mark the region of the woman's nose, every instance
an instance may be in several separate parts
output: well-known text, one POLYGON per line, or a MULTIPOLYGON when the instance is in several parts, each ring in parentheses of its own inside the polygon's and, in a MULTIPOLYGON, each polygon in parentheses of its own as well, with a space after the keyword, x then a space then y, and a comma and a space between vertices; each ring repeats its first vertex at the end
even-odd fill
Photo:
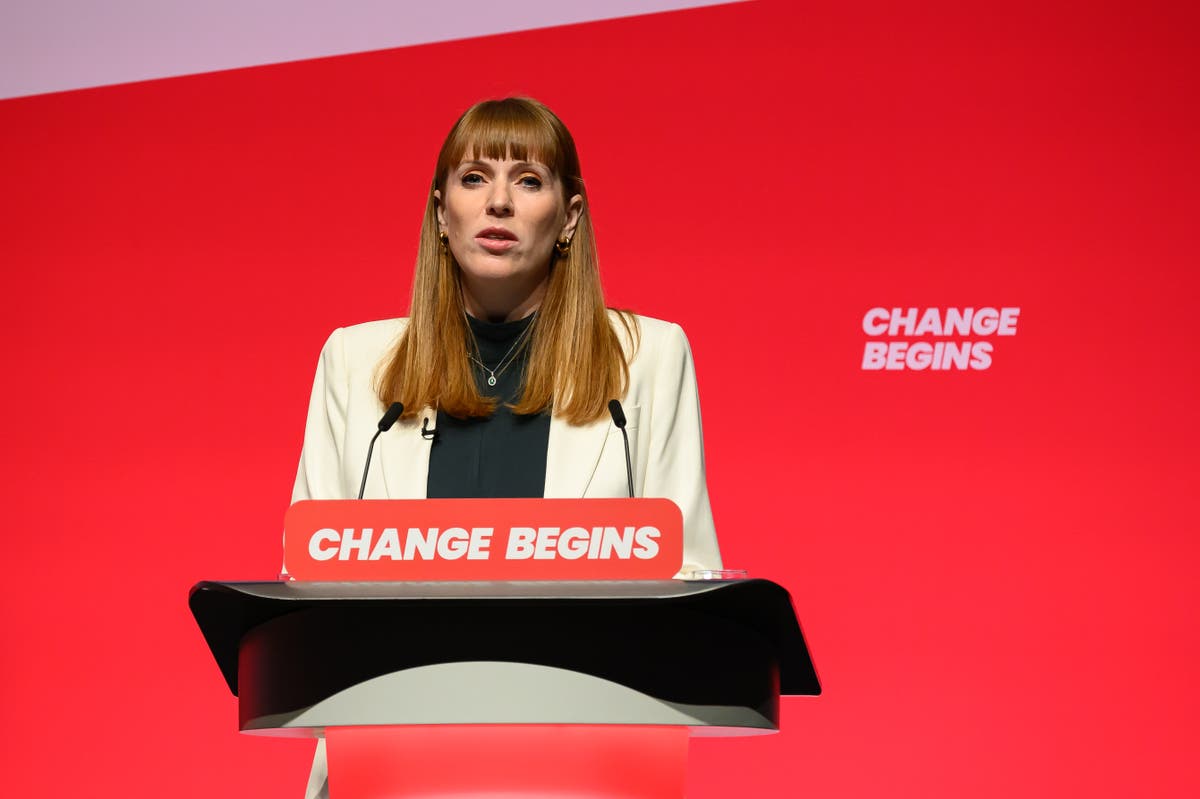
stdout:
POLYGON ((491 192, 488 199, 488 204, 487 211, 489 215, 498 216, 508 216, 512 214, 512 197, 508 186, 502 181, 498 181, 493 184, 491 192))

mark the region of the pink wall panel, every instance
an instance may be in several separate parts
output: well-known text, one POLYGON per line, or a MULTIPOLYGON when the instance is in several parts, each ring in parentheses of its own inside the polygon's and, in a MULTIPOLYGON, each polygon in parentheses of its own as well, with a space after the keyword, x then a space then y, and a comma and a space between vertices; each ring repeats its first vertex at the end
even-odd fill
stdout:
POLYGON ((711 5, 714 0, 575 0, 569 4, 552 0, 456 0, 452 5, 385 0, 207 0, 202 3, 177 0, 8 0, 0 6, 0 98, 8 98, 460 39, 711 5))
POLYGON ((437 146, 458 112, 479 98, 520 92, 542 98, 572 126, 583 155, 611 303, 683 323, 695 352, 705 415, 710 487, 726 562, 791 589, 826 689, 822 698, 786 700, 784 733, 767 739, 695 742, 689 796, 1190 796, 1196 794, 1197 526, 1196 214, 1195 14, 1166 3, 1062 9, 1014 3, 982 14, 950 3, 915 10, 884 3, 802 4, 754 3, 0 102, 0 305, 9 347, 3 401, 8 572, 0 588, 0 745, 13 794, 298 797, 304 786, 307 746, 237 736, 235 708, 185 607, 186 590, 195 580, 273 578, 316 353, 331 327, 404 313, 421 209, 437 146), (864 371, 862 316, 872 307, 1021 307, 1016 335, 998 339, 988 370, 864 371))

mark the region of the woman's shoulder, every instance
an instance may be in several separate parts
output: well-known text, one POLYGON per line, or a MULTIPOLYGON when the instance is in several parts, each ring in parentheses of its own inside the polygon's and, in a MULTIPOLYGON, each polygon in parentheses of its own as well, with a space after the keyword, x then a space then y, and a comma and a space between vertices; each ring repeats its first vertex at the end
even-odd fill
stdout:
POLYGON ((386 353, 395 347, 408 322, 407 317, 367 322, 338 328, 333 331, 328 338, 323 351, 323 356, 352 364, 361 363, 373 366, 386 353))
POLYGON ((386 344, 393 343, 397 336, 405 329, 409 320, 405 318, 393 318, 361 323, 342 328, 347 342, 366 345, 382 342, 386 344))
POLYGON ((609 309, 609 319, 627 354, 634 356, 643 350, 658 350, 680 344, 686 347, 686 337, 681 327, 677 323, 616 309, 609 309))

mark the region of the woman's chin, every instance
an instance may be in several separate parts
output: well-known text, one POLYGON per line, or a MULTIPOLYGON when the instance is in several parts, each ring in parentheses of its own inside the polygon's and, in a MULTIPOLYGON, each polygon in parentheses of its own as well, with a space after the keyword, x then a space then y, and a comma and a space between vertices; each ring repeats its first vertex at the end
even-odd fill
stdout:
POLYGON ((488 257, 472 262, 469 266, 461 266, 464 279, 471 282, 501 283, 510 281, 517 284, 538 283, 549 275, 548 267, 538 270, 529 268, 515 262, 511 259, 502 257, 488 257))

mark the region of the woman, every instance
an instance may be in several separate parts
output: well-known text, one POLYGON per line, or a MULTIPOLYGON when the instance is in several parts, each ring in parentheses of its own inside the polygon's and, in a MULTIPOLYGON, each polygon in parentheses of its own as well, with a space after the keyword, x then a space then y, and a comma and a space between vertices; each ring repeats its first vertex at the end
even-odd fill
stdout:
MULTIPOLYGON (((550 109, 531 99, 511 98, 475 104, 454 125, 439 154, 422 228, 409 318, 363 324, 334 331, 323 349, 313 391, 293 501, 356 497, 368 446, 383 410, 398 400, 406 409, 398 424, 380 438, 364 496, 395 498, 452 497, 621 497, 628 492, 623 440, 608 414, 608 401, 619 397, 627 419, 637 496, 670 498, 681 508, 684 524, 684 559, 680 572, 721 568, 704 475, 700 414, 693 364, 686 337, 677 325, 604 308, 586 192, 572 136, 550 109)), ((324 752, 319 748, 307 795, 321 796, 325 786, 324 752)))
POLYGON ((397 400, 407 409, 400 422, 378 441, 365 496, 400 498, 435 496, 626 496, 623 442, 606 411, 609 399, 620 398, 628 421, 637 496, 672 498, 683 512, 685 536, 683 571, 721 568, 704 477, 699 407, 690 349, 679 326, 604 308, 588 204, 573 140, 562 122, 543 105, 527 98, 477 103, 458 120, 441 148, 423 223, 409 319, 370 323, 336 330, 325 345, 316 378, 293 499, 356 497, 367 448, 382 410, 397 400))

